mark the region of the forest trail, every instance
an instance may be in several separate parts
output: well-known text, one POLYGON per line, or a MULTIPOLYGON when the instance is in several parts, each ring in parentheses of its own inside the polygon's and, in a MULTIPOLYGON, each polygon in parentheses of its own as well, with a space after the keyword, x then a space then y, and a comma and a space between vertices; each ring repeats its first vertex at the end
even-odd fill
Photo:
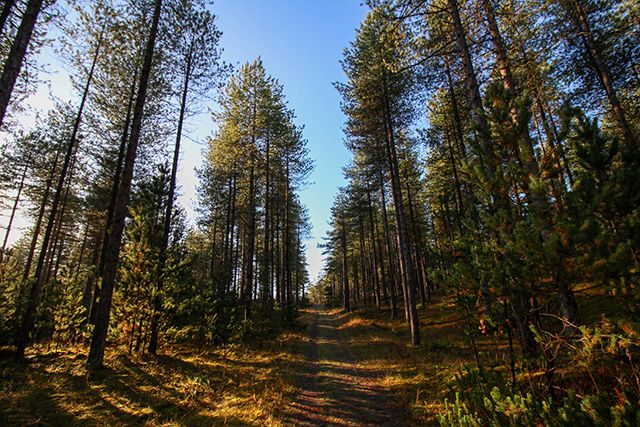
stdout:
POLYGON ((302 365, 304 369, 296 374, 298 380, 299 392, 290 404, 287 423, 302 426, 396 426, 407 425, 407 415, 402 408, 394 404, 392 397, 382 385, 385 372, 378 368, 369 368, 359 361, 349 349, 349 333, 341 328, 340 310, 317 308, 308 309, 306 318, 309 325, 309 340, 306 346, 306 363, 302 365))

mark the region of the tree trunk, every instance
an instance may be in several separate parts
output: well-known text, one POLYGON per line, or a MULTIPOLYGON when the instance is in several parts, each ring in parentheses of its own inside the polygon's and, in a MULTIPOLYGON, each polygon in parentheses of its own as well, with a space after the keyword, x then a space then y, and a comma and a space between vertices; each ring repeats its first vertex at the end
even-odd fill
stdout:
POLYGON ((34 227, 34 233, 31 242, 28 256, 25 264, 25 268, 23 275, 22 282, 25 284, 29 276, 39 236, 40 231, 46 208, 54 177, 58 164, 60 150, 58 150, 49 175, 46 182, 45 190, 39 208, 36 223, 34 227))
POLYGON ((0 36, 4 35, 4 29, 11 12, 11 10, 15 4, 15 0, 5 0, 2 9, 0 13, 0 36))
MULTIPOLYGON (((539 175, 539 167, 535 155, 533 147, 533 142, 529 132, 528 123, 521 123, 520 116, 517 106, 514 103, 510 112, 512 122, 516 128, 520 130, 521 143, 515 146, 517 155, 518 162, 522 162, 521 156, 523 152, 525 157, 523 166, 527 175, 521 183, 524 192, 532 197, 532 204, 537 207, 538 212, 545 217, 547 213, 546 195, 538 190, 530 190, 529 183, 539 175)), ((497 21, 491 0, 482 0, 483 6, 488 23, 488 26, 494 48, 498 69, 502 79, 503 87, 514 101, 518 95, 510 66, 508 56, 497 21)))
POLYGON ((252 290, 254 274, 255 229, 256 225, 255 180, 254 154, 252 152, 251 156, 249 170, 249 190, 248 194, 249 202, 248 222, 247 227, 245 258, 243 269, 243 276, 241 293, 241 297, 244 307, 244 320, 250 319, 251 315, 252 290))
POLYGON ((262 281, 263 305, 272 308, 270 304, 271 300, 270 284, 271 282, 271 264, 272 260, 271 249, 271 240, 270 217, 271 213, 270 208, 270 187, 271 183, 270 170, 270 139, 267 135, 265 153, 265 203, 264 226, 264 262, 262 274, 262 281))
POLYGON ((408 180, 406 185, 410 216, 415 242, 415 253, 418 272, 418 280, 420 287, 420 295, 423 308, 426 304, 427 296, 425 293, 428 283, 427 269, 424 263, 425 259, 422 250, 423 246, 422 235, 420 226, 417 222, 417 216, 414 208, 408 180))
POLYGON ((36 311, 44 283, 43 276, 43 269, 46 256, 49 249, 49 242, 53 233, 55 220, 58 213, 58 207, 62 199, 65 184, 72 159, 76 146, 76 141, 85 104, 87 99, 93 76, 101 48, 103 36, 103 31, 101 31, 96 49, 84 89, 81 101, 70 138, 67 145, 62 167, 56 188, 40 252, 36 266, 34 281, 31 288, 27 303, 27 307, 17 337, 15 359, 19 361, 24 360, 24 352, 30 338, 35 322, 36 311))
POLYGON ((416 277, 411 258, 408 234, 401 189, 400 179, 398 173, 398 161, 396 152, 394 131, 390 105, 386 87, 386 81, 383 81, 383 93, 385 105, 385 116, 387 137, 386 140, 386 146, 389 176, 394 204, 397 229, 397 238, 400 255, 400 268, 407 299, 409 328, 410 328, 412 343, 415 347, 420 344, 420 336, 418 316, 417 314, 415 297, 416 287, 416 277))
POLYGON ((175 144, 172 165, 166 211, 164 218, 162 242, 160 247, 159 274, 153 305, 153 313, 151 321, 151 330, 148 350, 150 354, 155 355, 157 351, 158 339, 158 331, 160 316, 162 309, 162 299, 161 295, 164 285, 168 246, 171 229, 171 222, 173 214, 173 204, 174 202, 182 132, 186 110, 191 72, 192 57, 193 45, 189 49, 186 59, 184 82, 183 86, 175 144))
MULTIPOLYGON (((382 280, 379 280, 378 271, 378 265, 383 263, 382 260, 379 264, 377 241, 377 237, 375 231, 375 224, 373 214, 373 208, 371 200, 371 195, 369 191, 367 191, 368 211, 369 215, 370 231, 371 244, 373 255, 373 272, 372 272, 376 306, 380 309, 381 303, 381 295, 380 284, 384 279, 384 272, 382 275, 382 280)), ((384 271, 384 267, 382 267, 382 271, 384 271)))
POLYGON ((284 280, 285 290, 284 295, 286 299, 286 319, 291 320, 293 308, 291 304, 291 269, 290 226, 290 183, 289 156, 287 152, 285 160, 286 164, 285 189, 284 218, 284 236, 283 240, 284 252, 284 280))
POLYGON ((494 155, 492 142, 489 133, 489 128, 482 103, 478 84, 467 42, 466 38, 466 34, 460 18, 457 0, 448 0, 449 7, 454 27, 454 33, 461 58, 465 75, 465 80, 467 87, 467 93, 471 109, 472 118, 476 125, 479 137, 481 143, 480 148, 481 152, 485 158, 484 164, 485 172, 490 181, 493 182, 496 176, 496 172, 493 160, 494 155))
POLYGON ((350 311, 350 299, 349 280, 347 254, 347 245, 346 230, 344 224, 341 225, 342 265, 342 269, 343 301, 343 309, 346 311, 350 311))
POLYGON ((611 79, 609 72, 603 59, 602 54, 593 34, 591 28, 588 18, 581 2, 574 0, 573 2, 578 20, 577 24, 584 41, 587 52, 590 56, 601 83, 606 93, 614 113, 618 125, 626 143, 630 144, 634 143, 634 137, 626 118, 625 112, 621 105, 611 79))
POLYGON ((123 166, 122 177, 119 184, 119 189, 114 211, 114 218, 105 255, 100 301, 97 309, 96 322, 92 336, 91 344, 87 360, 87 367, 89 377, 103 366, 104 354, 109 323, 113 291, 116 274, 121 242, 129 200, 133 172, 141 129, 148 84, 151 72, 153 56, 160 17, 162 0, 156 0, 155 3, 153 19, 147 43, 134 111, 131 130, 131 134, 123 166))
POLYGON ((388 268, 390 281, 389 282, 391 302, 391 319, 397 319, 397 308, 396 283, 397 279, 393 261, 393 252, 389 227, 388 218, 386 207, 386 203, 385 190, 382 181, 380 189, 381 193, 381 201, 383 224, 387 253, 388 263, 388 268))
POLYGON ((8 55, 5 61, 2 73, 0 77, 0 128, 2 127, 13 89, 18 78, 37 19, 43 5, 43 0, 29 0, 8 55))
POLYGON ((362 277, 362 298, 366 300, 368 295, 371 295, 367 291, 368 287, 371 283, 368 272, 368 263, 365 254, 367 249, 365 243, 364 231, 363 220, 361 215, 358 216, 359 228, 359 237, 360 249, 359 253, 360 257, 360 269, 362 277))
POLYGON ((14 202, 9 219, 6 230, 2 246, 0 253, 0 263, 4 256, 15 215, 17 211, 25 181, 27 172, 29 167, 29 160, 27 160, 23 171, 14 202))

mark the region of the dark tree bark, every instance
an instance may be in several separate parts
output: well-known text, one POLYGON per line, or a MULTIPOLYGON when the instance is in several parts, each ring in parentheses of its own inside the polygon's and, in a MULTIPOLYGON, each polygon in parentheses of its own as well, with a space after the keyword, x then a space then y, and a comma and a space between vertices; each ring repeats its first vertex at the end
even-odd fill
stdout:
POLYGON ((346 311, 350 311, 350 295, 349 276, 348 261, 347 250, 347 246, 346 229, 344 224, 342 224, 340 233, 341 241, 342 263, 342 277, 343 299, 343 309, 346 311))
POLYGON ((15 0, 5 0, 1 11, 0 12, 0 36, 4 34, 4 29, 8 19, 11 13, 11 11, 15 3, 15 0))
POLYGON ((290 184, 289 153, 285 153, 285 184, 284 207, 284 226, 283 247, 284 257, 283 261, 284 277, 284 285, 285 289, 284 294, 286 301, 285 305, 286 309, 286 319, 291 320, 293 313, 293 308, 291 298, 291 247, 290 243, 291 239, 290 232, 290 184))
POLYGON ((29 0, 8 55, 5 61, 2 73, 0 77, 0 128, 2 127, 6 113, 16 81, 17 81, 36 22, 43 5, 43 0, 29 0))
POLYGON ((129 200, 134 167, 138 144, 140 137, 147 91, 152 65, 153 56, 160 17, 162 0, 156 0, 152 23, 147 43, 134 110, 130 138, 123 166, 122 177, 120 181, 117 201, 115 205, 114 216, 105 257, 99 304, 97 309, 96 320, 87 361, 87 368, 89 377, 103 366, 104 354, 109 323, 114 285, 122 237, 129 200))
POLYGON ((415 347, 420 344, 420 337, 419 324, 416 306, 415 296, 416 288, 416 276, 411 259, 410 247, 400 181, 397 155, 396 153, 394 129, 389 98, 387 92, 386 81, 383 81, 383 95, 385 104, 386 138, 386 148, 389 176, 394 204, 394 208, 397 228, 397 238, 400 255, 400 266, 404 289, 406 290, 406 302, 408 310, 408 321, 411 334, 412 343, 415 347))
POLYGON ((385 191, 383 183, 381 181, 380 193, 381 191, 381 205, 383 224, 384 237, 386 244, 387 259, 388 261, 389 284, 391 301, 391 319, 397 319, 397 294, 396 296, 397 282, 396 271, 394 267, 393 257, 394 253, 392 245, 387 212, 385 191))
MULTIPOLYGON (((243 276, 241 293, 242 297, 242 302, 244 306, 244 316, 245 320, 250 319, 251 315, 252 291, 252 287, 254 275, 255 230, 256 228, 255 175, 254 156, 252 152, 249 169, 249 190, 248 194, 249 202, 249 216, 247 225, 245 246, 246 245, 244 256, 245 260, 243 268, 243 276)), ((288 283, 290 287, 290 279, 288 283)))
POLYGON ((420 287, 420 295, 423 308, 428 300, 426 293, 426 288, 428 288, 428 275, 425 263, 425 258, 422 250, 423 246, 422 232, 420 226, 417 222, 417 216, 413 205, 413 201, 409 184, 407 179, 407 194, 408 204, 413 233, 415 241, 415 254, 418 273, 418 280, 420 287))
POLYGON ((630 144, 634 142, 634 136, 628 123, 624 109, 623 109, 618 97, 598 44, 593 34, 587 15, 581 2, 574 0, 573 2, 577 19, 577 23, 580 34, 582 36, 588 55, 590 55, 594 68, 605 91, 610 103, 618 125, 625 141, 630 144))
MULTIPOLYGON (((384 274, 382 274, 382 280, 379 280, 378 272, 379 258, 378 260, 377 236, 375 232, 375 224, 373 214, 373 208, 371 200, 371 195, 369 191, 367 191, 368 210, 369 218, 371 244, 373 255, 373 270, 372 272, 376 306, 379 308, 381 305, 381 295, 380 284, 384 279, 384 274)), ((384 273, 384 268, 384 267, 381 268, 384 273)))
POLYGON ((101 32, 91 66, 84 89, 80 105, 73 125, 73 129, 67 145, 62 167, 56 187, 42 244, 36 267, 34 281, 30 290, 27 302, 27 306, 17 335, 15 359, 19 361, 24 360, 24 352, 30 338, 35 322, 36 311, 44 283, 43 269, 54 227, 59 205, 62 200, 66 181, 73 155, 76 149, 76 142, 84 108, 86 102, 102 44, 103 32, 101 32))
POLYGON ((271 293, 270 289, 271 277, 271 264, 272 260, 271 247, 271 226, 270 222, 271 218, 270 201, 271 194, 270 193, 271 180, 270 161, 270 139, 267 135, 265 151, 265 203, 264 226, 264 263, 262 273, 262 296, 264 307, 269 306, 271 309, 271 293))
POLYGON ((157 351, 158 339, 158 331, 160 316, 162 309, 162 300, 161 295, 164 285, 168 246, 171 229, 171 222, 173 214, 173 206, 174 202, 182 133, 188 97, 189 85, 191 77, 193 45, 189 50, 186 58, 184 82, 182 91, 181 100, 175 145, 174 149, 166 211, 164 218, 162 241, 160 246, 159 277, 157 284, 153 305, 153 312, 151 322, 151 329, 149 345, 148 349, 149 353, 155 355, 157 351))
POLYGON ((467 94, 471 108, 471 112, 472 118, 477 128, 480 141, 481 154, 485 157, 484 166, 486 175, 490 181, 494 181, 496 172, 493 160, 494 156, 493 149, 493 145, 489 133, 489 128, 482 102, 480 94, 479 87, 473 65, 466 37, 466 33, 461 22, 457 0, 448 0, 450 12, 453 23, 454 34, 459 52, 462 61, 467 89, 467 94))
POLYGON ((1 251, 0 252, 0 263, 4 256, 15 215, 17 211, 24 185, 29 166, 29 161, 28 159, 23 170, 15 199, 12 208, 8 223, 6 229, 1 251))

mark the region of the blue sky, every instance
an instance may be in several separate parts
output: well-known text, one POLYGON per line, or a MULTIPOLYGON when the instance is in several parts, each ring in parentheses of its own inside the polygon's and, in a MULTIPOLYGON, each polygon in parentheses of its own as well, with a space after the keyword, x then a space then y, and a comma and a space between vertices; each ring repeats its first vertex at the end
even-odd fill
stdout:
MULTIPOLYGON (((312 184, 301 192, 301 200, 308 207, 313 227, 313 238, 307 242, 309 266, 312 281, 322 268, 322 257, 317 245, 327 231, 330 208, 338 187, 343 183, 342 169, 349 161, 350 155, 344 146, 342 128, 344 117, 340 110, 340 98, 332 83, 345 80, 339 63, 343 50, 354 37, 355 30, 366 15, 367 7, 361 5, 361 0, 216 0, 212 8, 218 18, 217 23, 223 34, 221 42, 225 62, 237 64, 251 61, 260 56, 268 73, 278 79, 283 86, 290 108, 295 109, 298 124, 305 126, 304 135, 316 166, 309 180, 312 184)), ((193 224, 196 199, 197 177, 194 169, 201 165, 203 143, 215 129, 209 111, 190 119, 185 129, 178 179, 181 193, 180 204, 185 207, 193 224)), ((46 82, 27 100, 31 111, 18 119, 26 126, 33 126, 35 110, 43 112, 53 107, 52 97, 77 102, 79 95, 72 91, 68 76, 68 66, 63 65, 52 49, 46 48, 39 56, 39 61, 45 62, 50 72, 41 78, 46 82)), ((25 217, 18 217, 9 242, 15 242, 29 225, 25 217)), ((215 97, 206 105, 210 109, 216 109, 215 97)), ((3 215, 0 221, 4 226, 7 218, 3 215)))
MULTIPOLYGON (((305 126, 304 134, 308 141, 311 157, 315 162, 316 167, 310 178, 312 185, 300 193, 302 200, 309 209, 313 228, 313 239, 307 242, 310 274, 313 280, 323 265, 320 252, 316 247, 328 228, 327 222, 332 201, 337 189, 344 182, 341 168, 349 162, 350 155, 344 146, 342 128, 344 117, 340 110, 340 98, 332 83, 345 80, 339 63, 343 50, 354 37, 355 31, 366 15, 367 7, 361 5, 361 0, 216 0, 213 9, 218 16, 218 25, 223 32, 222 43, 225 60, 232 63, 242 63, 260 56, 267 71, 284 85, 284 91, 290 107, 296 111, 298 123, 305 126)), ((187 196, 189 186, 186 179, 182 181, 183 193, 187 196)), ((185 149, 185 159, 190 158, 192 154, 185 149)), ((182 173, 189 172, 187 165, 183 164, 182 173)))

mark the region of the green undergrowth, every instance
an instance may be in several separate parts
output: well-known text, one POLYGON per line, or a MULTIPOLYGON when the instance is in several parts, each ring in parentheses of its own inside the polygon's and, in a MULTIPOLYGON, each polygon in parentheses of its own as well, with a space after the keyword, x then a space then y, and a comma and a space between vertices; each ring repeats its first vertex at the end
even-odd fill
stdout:
POLYGON ((566 337, 553 330, 553 318, 549 322, 549 332, 537 337, 541 346, 550 357, 546 359, 522 359, 514 336, 513 364, 515 377, 512 379, 511 354, 506 334, 497 329, 492 333, 481 334, 479 326, 471 326, 457 307, 454 298, 438 298, 419 311, 422 343, 417 349, 407 344, 410 340, 404 317, 391 321, 389 311, 372 308, 357 309, 340 317, 340 329, 350 337, 349 346, 355 358, 371 368, 385 371, 384 385, 401 401, 410 408, 416 424, 435 425, 579 425, 610 425, 631 426, 640 425, 638 372, 639 326, 629 320, 628 313, 621 311, 614 298, 593 293, 586 289, 577 293, 583 308, 582 315, 583 323, 578 334, 566 337), (477 361, 473 350, 472 339, 478 354, 477 361))

